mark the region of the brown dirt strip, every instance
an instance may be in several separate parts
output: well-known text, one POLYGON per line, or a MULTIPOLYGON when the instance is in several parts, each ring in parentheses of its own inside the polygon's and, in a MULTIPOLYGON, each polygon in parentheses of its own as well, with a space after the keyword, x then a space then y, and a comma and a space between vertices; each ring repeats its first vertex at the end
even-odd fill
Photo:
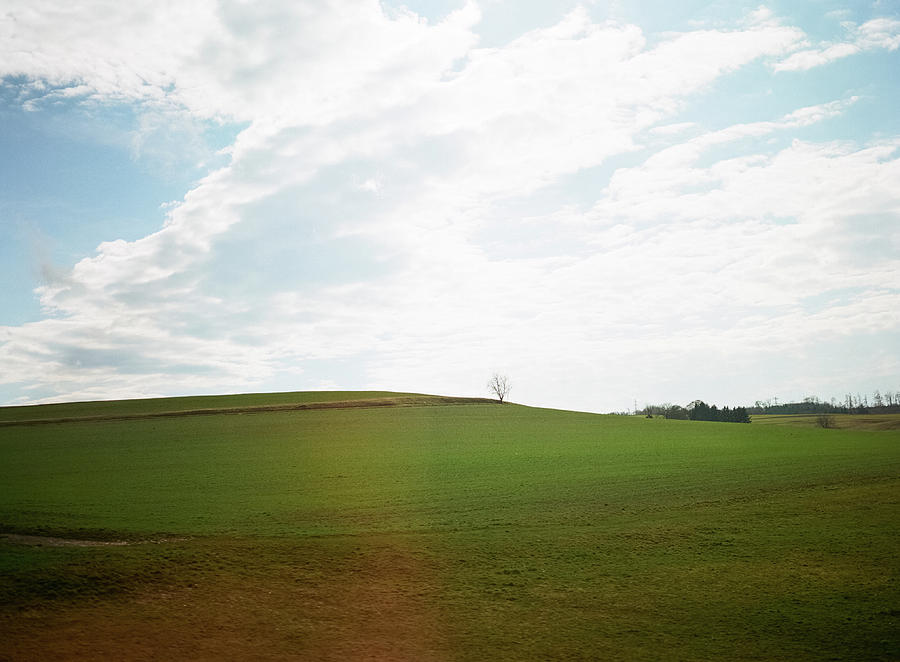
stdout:
POLYGON ((175 542, 187 540, 187 538, 164 538, 149 540, 132 541, 116 540, 108 541, 75 539, 33 535, 13 534, 0 534, 0 541, 30 546, 65 547, 91 547, 122 546, 140 544, 160 544, 170 542, 175 542))
POLYGON ((265 405, 242 407, 187 410, 113 415, 99 415, 75 417, 65 417, 42 419, 28 419, 13 421, 0 421, 0 427, 64 423, 133 420, 226 414, 248 414, 273 412, 332 409, 429 406, 496 403, 496 401, 483 398, 444 397, 436 396, 432 398, 392 398, 287 404, 283 405, 265 405))
POLYGON ((124 546, 130 543, 126 541, 104 541, 72 539, 43 536, 12 534, 0 534, 0 541, 30 546, 64 547, 64 546, 83 547, 124 546))

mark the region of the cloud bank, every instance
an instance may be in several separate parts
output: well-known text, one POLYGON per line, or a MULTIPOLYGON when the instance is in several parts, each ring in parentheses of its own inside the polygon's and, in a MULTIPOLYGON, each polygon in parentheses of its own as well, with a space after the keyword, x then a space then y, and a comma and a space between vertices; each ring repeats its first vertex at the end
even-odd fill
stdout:
MULTIPOLYGON (((205 123, 244 122, 223 166, 210 172, 165 213, 158 231, 132 242, 111 238, 68 270, 37 286, 44 318, 25 325, 0 327, 0 379, 30 401, 322 387, 378 388, 481 395, 487 374, 500 369, 514 378, 513 400, 593 410, 623 409, 632 399, 755 398, 774 388, 806 388, 778 369, 803 357, 806 382, 841 391, 852 367, 807 358, 850 340, 896 338, 899 328, 900 138, 885 135, 859 140, 797 137, 853 112, 860 98, 847 94, 776 114, 761 107, 754 122, 730 120, 709 126, 682 118, 723 81, 759 65, 783 76, 868 50, 898 48, 897 21, 872 20, 850 30, 852 41, 811 48, 804 30, 760 12, 729 28, 703 28, 649 39, 639 26, 595 18, 584 6, 495 48, 479 47, 480 8, 471 1, 437 22, 369 0, 356 1, 270 4, 264 10, 237 2, 107 4, 13 3, 0 22, 0 74, 35 114, 64 98, 97 108, 127 104, 150 118, 174 114, 205 123)), ((852 360, 855 369, 897 377, 898 357, 891 351, 852 360)))

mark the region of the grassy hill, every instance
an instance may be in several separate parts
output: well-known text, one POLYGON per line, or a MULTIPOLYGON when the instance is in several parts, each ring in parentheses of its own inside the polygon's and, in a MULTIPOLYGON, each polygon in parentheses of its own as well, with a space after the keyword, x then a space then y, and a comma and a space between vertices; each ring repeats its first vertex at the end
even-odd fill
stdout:
POLYGON ((900 519, 900 435, 897 431, 835 430, 769 425, 739 425, 596 415, 413 394, 373 393, 297 393, 72 404, 0 410, 0 533, 0 658, 161 657, 287 659, 895 659, 900 651, 897 523, 900 519), (72 540, 116 541, 130 544, 82 546, 72 540))

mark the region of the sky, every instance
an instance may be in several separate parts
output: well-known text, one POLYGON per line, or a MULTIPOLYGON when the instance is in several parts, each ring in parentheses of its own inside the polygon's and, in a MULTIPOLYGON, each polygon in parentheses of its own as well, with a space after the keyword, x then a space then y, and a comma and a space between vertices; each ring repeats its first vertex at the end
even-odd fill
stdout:
POLYGON ((733 1, 315 0, 144 2, 5 0, 0 7, 0 404, 248 392, 367 389, 486 397, 490 374, 507 374, 514 403, 600 412, 701 399, 723 406, 900 389, 900 0, 742 3, 733 1))

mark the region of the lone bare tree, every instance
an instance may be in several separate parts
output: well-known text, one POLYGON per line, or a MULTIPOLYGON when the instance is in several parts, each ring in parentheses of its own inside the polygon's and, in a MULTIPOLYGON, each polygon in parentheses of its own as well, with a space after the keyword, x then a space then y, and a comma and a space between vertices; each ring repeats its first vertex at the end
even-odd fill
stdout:
POLYGON ((509 392, 511 387, 508 377, 498 373, 494 373, 487 385, 490 392, 497 396, 501 405, 509 392))

